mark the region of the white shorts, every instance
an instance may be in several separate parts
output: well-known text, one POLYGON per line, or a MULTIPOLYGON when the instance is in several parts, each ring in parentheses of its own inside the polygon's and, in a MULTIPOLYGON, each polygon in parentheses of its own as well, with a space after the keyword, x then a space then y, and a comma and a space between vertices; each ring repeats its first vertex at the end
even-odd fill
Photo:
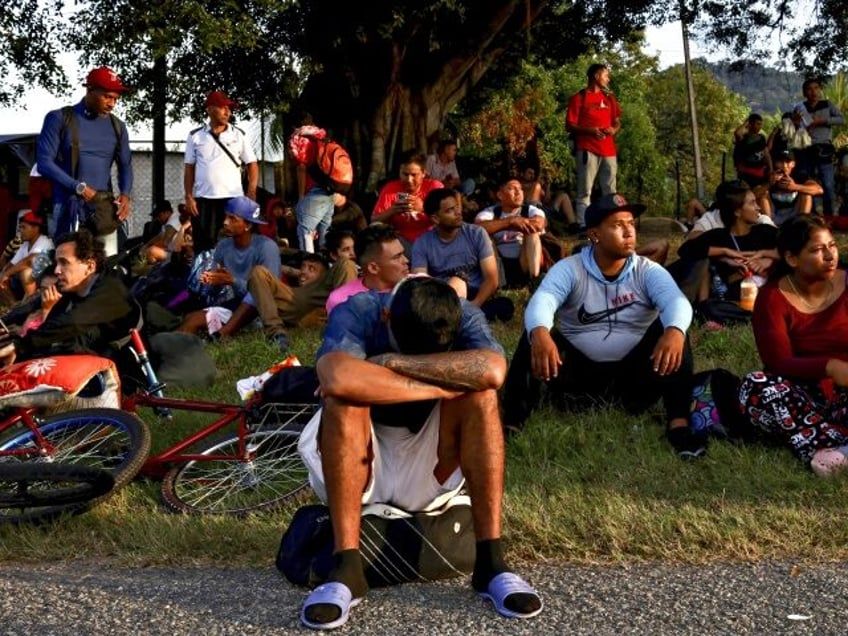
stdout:
MULTIPOLYGON (((392 505, 411 512, 428 511, 440 508, 462 489, 465 480, 458 467, 443 484, 439 484, 433 473, 438 460, 438 448, 441 400, 434 407, 420 431, 414 434, 404 427, 392 427, 371 423, 371 436, 374 457, 371 466, 371 475, 361 501, 363 505, 383 503, 392 505)), ((298 449, 308 469, 311 486, 320 499, 326 503, 327 497, 323 474, 321 455, 318 446, 318 435, 323 409, 316 412, 301 434, 298 449)))

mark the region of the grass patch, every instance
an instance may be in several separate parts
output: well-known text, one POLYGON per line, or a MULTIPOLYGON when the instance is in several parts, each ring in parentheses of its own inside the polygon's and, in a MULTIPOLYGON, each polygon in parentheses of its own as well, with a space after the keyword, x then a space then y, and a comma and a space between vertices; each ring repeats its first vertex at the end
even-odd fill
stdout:
MULTIPOLYGON (((508 549, 513 558, 559 560, 585 564, 655 561, 698 563, 716 560, 794 559, 803 561, 848 559, 848 515, 845 510, 846 479, 822 480, 813 476, 786 450, 713 441, 706 458, 693 464, 679 461, 665 441, 660 407, 637 418, 605 407, 582 413, 564 413, 542 408, 529 419, 525 432, 509 441, 504 519, 508 549)), ((241 519, 196 517, 167 513, 159 503, 159 483, 136 482, 87 514, 44 527, 0 528, 0 560, 28 562, 73 558, 108 559, 131 566, 217 564, 270 567, 292 511, 308 499, 301 499, 280 512, 241 519)), ((235 380, 260 373, 277 359, 277 351, 254 331, 227 343, 208 345, 220 373, 213 387, 200 390, 168 390, 168 395, 236 402, 235 380)), ((716 332, 691 329, 697 371, 720 366, 742 375, 760 365, 749 327, 739 327, 716 332)), ((154 436, 154 452, 201 424, 202 417, 178 413, 174 422, 156 422, 151 413, 143 414, 154 436)), ((518 341, 526 293, 508 292, 518 306, 512 322, 495 324, 494 331, 510 356, 518 341)), ((312 362, 319 343, 319 329, 307 329, 293 333, 293 351, 305 365, 312 362)))

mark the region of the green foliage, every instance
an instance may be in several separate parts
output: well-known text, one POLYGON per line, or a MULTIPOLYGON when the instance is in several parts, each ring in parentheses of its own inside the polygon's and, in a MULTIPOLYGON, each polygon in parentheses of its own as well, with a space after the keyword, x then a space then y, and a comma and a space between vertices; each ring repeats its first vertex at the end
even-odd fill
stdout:
POLYGON ((35 0, 7 0, 0 11, 0 93, 0 105, 9 106, 21 99, 27 90, 39 86, 53 92, 61 92, 67 82, 64 72, 56 60, 62 48, 61 31, 63 25, 61 12, 63 7, 62 0, 41 1, 35 0))
MULTIPOLYGON (((717 80, 713 74, 699 65, 693 64, 693 80, 695 89, 700 148, 705 184, 705 192, 708 198, 721 180, 722 156, 727 153, 727 178, 732 178, 734 174, 731 155, 733 132, 750 112, 741 96, 734 94, 717 80)), ((679 65, 659 72, 649 78, 651 100, 648 105, 650 117, 656 128, 656 153, 665 159, 669 175, 673 176, 674 160, 680 160, 683 201, 695 195, 694 158, 686 81, 683 67, 679 65)))
POLYGON ((136 122, 153 117, 153 103, 150 97, 156 89, 167 94, 167 118, 175 122, 190 113, 199 121, 204 119, 203 98, 209 90, 222 89, 247 106, 247 112, 259 114, 288 105, 299 87, 292 54, 277 38, 278 22, 283 12, 292 3, 287 0, 257 0, 250 2, 199 0, 139 3, 128 0, 89 0, 72 17, 71 37, 86 62, 92 65, 108 62, 134 90, 126 96, 129 121, 136 122), (153 63, 158 58, 165 61, 163 74, 153 63))
MULTIPOLYGON (((611 87, 622 106, 622 130, 616 138, 619 162, 618 189, 631 199, 646 202, 654 214, 671 214, 675 209, 675 160, 681 162, 683 201, 695 194, 692 141, 686 82, 681 66, 658 72, 655 59, 641 54, 638 41, 600 54, 588 54, 553 69, 525 61, 511 77, 488 84, 452 118, 458 123, 463 145, 461 153, 479 164, 500 166, 501 171, 527 160, 532 165, 537 159, 543 173, 556 187, 574 192, 575 159, 568 148, 564 122, 566 104, 569 97, 585 86, 585 71, 590 64, 601 59, 611 66, 611 87)), ((730 150, 733 131, 748 113, 741 97, 730 92, 706 69, 695 66, 694 75, 702 161, 708 193, 712 191, 721 179, 721 155, 730 150)))
POLYGON ((730 58, 742 62, 755 61, 772 58, 776 53, 793 62, 795 68, 807 75, 830 74, 844 67, 844 45, 848 20, 848 4, 841 0, 798 0, 794 2, 766 0, 708 0, 694 4, 696 15, 688 21, 702 38, 712 43, 714 49, 721 50, 730 58))

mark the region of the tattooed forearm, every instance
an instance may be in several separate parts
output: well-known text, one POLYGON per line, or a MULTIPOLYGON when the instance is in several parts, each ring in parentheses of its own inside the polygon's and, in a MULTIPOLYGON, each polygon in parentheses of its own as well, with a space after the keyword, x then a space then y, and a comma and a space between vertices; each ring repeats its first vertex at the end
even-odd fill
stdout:
POLYGON ((412 356, 400 354, 383 354, 370 359, 370 361, 383 366, 401 375, 450 390, 467 392, 493 389, 491 373, 493 360, 498 354, 484 350, 467 351, 438 354, 412 356))

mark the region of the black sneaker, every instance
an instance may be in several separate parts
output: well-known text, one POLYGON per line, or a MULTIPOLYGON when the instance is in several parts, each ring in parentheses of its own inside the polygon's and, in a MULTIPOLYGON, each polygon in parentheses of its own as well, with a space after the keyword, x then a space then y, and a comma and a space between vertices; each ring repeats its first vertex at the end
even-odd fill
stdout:
POLYGON ((705 456, 707 451, 706 444, 706 438, 693 432, 688 426, 681 426, 667 430, 667 436, 668 440, 681 459, 690 460, 698 459, 705 456))

